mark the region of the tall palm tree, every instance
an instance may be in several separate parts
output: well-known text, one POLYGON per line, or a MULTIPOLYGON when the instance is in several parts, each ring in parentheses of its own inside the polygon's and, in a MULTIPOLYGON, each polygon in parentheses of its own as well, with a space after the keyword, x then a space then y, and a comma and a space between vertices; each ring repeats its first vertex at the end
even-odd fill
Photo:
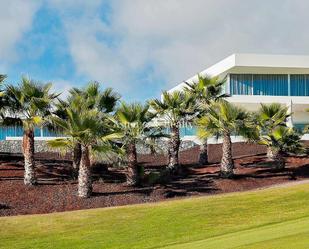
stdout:
POLYGON ((104 115, 95 109, 90 110, 84 106, 81 110, 77 110, 69 106, 64 110, 66 114, 64 119, 56 116, 51 117, 53 123, 62 128, 62 132, 68 138, 60 138, 48 141, 48 145, 53 148, 72 149, 77 142, 81 145, 81 157, 78 174, 78 196, 84 198, 90 197, 92 190, 91 168, 92 164, 89 156, 96 150, 103 153, 107 153, 112 150, 110 140, 114 138, 112 134, 113 134, 109 126, 106 122, 104 115))
MULTIPOLYGON (((62 119, 68 119, 67 113, 66 109, 70 107, 71 108, 75 110, 80 110, 81 106, 82 106, 80 103, 84 103, 83 102, 80 97, 80 102, 79 104, 76 100, 73 103, 72 99, 73 100, 72 96, 68 96, 66 100, 58 99, 54 106, 55 107, 52 114, 54 116, 56 116, 62 119)), ((77 141, 73 141, 71 145, 70 151, 72 155, 72 159, 73 177, 77 179, 81 156, 81 145, 77 141)), ((63 128, 54 123, 53 120, 52 116, 50 116, 49 121, 49 126, 48 126, 50 129, 59 133, 63 133, 63 128)))
POLYGON ((194 112, 193 105, 194 107, 194 96, 186 92, 181 92, 177 91, 170 93, 163 91, 161 100, 157 99, 151 100, 149 103, 152 108, 155 112, 158 117, 162 117, 167 123, 167 125, 170 129, 169 152, 169 161, 167 169, 172 172, 177 170, 179 165, 179 154, 180 140, 179 129, 181 123, 188 120, 194 112))
POLYGON ((234 176, 234 164, 232 156, 232 151, 231 134, 235 133, 246 136, 250 130, 249 114, 244 110, 227 102, 223 100, 214 105, 210 106, 207 111, 206 115, 199 118, 196 123, 198 128, 198 136, 203 139, 213 136, 222 137, 223 140, 222 145, 221 174, 221 176, 226 178, 234 176))
POLYGON ((24 130, 22 148, 23 146, 24 162, 25 171, 24 176, 24 181, 25 185, 34 185, 37 181, 35 173, 34 146, 34 128, 43 124, 44 120, 50 113, 53 102, 59 95, 50 92, 52 85, 51 83, 43 84, 34 81, 25 77, 23 77, 20 84, 17 86, 9 85, 6 87, 5 96, 9 106, 9 113, 7 119, 22 125, 24 130))
MULTIPOLYGON (((105 90, 101 91, 99 82, 89 82, 86 87, 80 89, 78 88, 73 88, 69 91, 69 95, 66 101, 61 100, 60 99, 56 105, 55 115, 63 119, 66 119, 66 108, 70 107, 72 109, 81 112, 83 108, 90 110, 95 109, 100 112, 105 114, 113 112, 120 97, 121 96, 110 88, 106 88, 105 90)), ((77 175, 81 158, 81 144, 76 140, 72 145, 73 165, 73 169, 76 175, 77 175)))
POLYGON ((152 143, 153 139, 158 137, 161 135, 154 128, 150 126, 150 122, 154 116, 149 110, 149 106, 137 103, 127 104, 123 101, 121 105, 116 112, 114 122, 117 127, 118 136, 121 137, 121 142, 126 152, 127 158, 127 169, 126 176, 128 185, 138 185, 141 179, 140 174, 137 163, 137 156, 136 147, 137 143, 142 143, 145 145, 152 143))
MULTIPOLYGON (((228 95, 222 93, 222 89, 227 79, 221 79, 218 77, 212 77, 206 76, 204 77, 198 74, 198 81, 194 83, 189 83, 185 82, 187 86, 186 85, 185 91, 188 91, 196 100, 196 111, 199 117, 205 115, 210 105, 228 96, 228 95)), ((207 139, 203 139, 201 146, 200 144, 199 164, 204 165, 208 163, 208 148, 207 139)))
MULTIPOLYGON (((259 131, 260 135, 266 135, 271 137, 273 132, 279 127, 286 127, 286 122, 289 117, 292 114, 288 113, 288 107, 280 105, 279 103, 273 103, 268 105, 266 104, 261 104, 261 106, 257 113, 256 112, 255 119, 256 127, 259 131)), ((276 158, 276 151, 277 149, 273 147, 268 142, 267 151, 267 155, 269 159, 273 159, 276 158)))

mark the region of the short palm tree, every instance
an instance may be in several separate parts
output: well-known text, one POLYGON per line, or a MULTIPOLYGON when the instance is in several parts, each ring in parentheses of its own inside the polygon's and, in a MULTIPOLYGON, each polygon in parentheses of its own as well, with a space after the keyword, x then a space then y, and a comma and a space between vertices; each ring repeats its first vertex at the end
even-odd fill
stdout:
POLYGON ((35 174, 34 145, 34 130, 36 126, 42 125, 45 119, 50 113, 54 101, 59 95, 50 92, 52 85, 51 83, 45 84, 41 84, 25 77, 23 77, 20 84, 17 86, 9 85, 6 87, 5 96, 7 102, 9 106, 9 112, 6 118, 11 122, 22 124, 24 132, 23 137, 23 143, 24 165, 25 169, 24 180, 25 185, 34 185, 37 181, 35 174))
MULTIPOLYGON (((288 107, 280 105, 279 103, 273 103, 268 105, 266 104, 261 104, 261 106, 254 118, 255 119, 256 127, 257 128, 260 135, 260 137, 264 135, 271 137, 273 133, 277 128, 282 127, 286 127, 286 122, 289 117, 292 114, 288 113, 288 107)), ((272 159, 277 157, 276 153, 277 149, 272 146, 271 147, 271 143, 266 143, 267 149, 267 155, 269 159, 272 159)))
POLYGON ((303 151, 302 145, 300 141, 302 135, 300 134, 292 128, 287 127, 283 126, 279 126, 275 128, 269 133, 260 136, 259 140, 259 144, 265 145, 272 150, 272 154, 271 158, 276 164, 276 168, 281 169, 285 167, 285 162, 283 154, 288 152, 293 153, 297 153, 303 151))
POLYGON ((77 142, 81 145, 81 157, 78 178, 78 196, 84 198, 91 196, 92 190, 91 167, 90 155, 93 151, 97 150, 101 152, 108 153, 112 148, 110 145, 109 141, 114 138, 108 124, 105 122, 105 118, 99 111, 94 109, 90 110, 84 107, 79 110, 69 107, 65 108, 65 118, 61 118, 56 116, 51 117, 53 123, 62 128, 62 132, 68 138, 59 138, 54 140, 48 141, 49 146, 53 148, 67 149, 71 150, 77 142))
POLYGON ((228 101, 221 100, 221 101, 209 107, 206 115, 201 117, 197 119, 196 123, 198 128, 198 136, 203 139, 213 136, 222 137, 223 141, 222 145, 222 149, 221 172, 222 177, 232 177, 234 174, 234 164, 232 156, 232 151, 231 134, 236 133, 240 135, 247 135, 250 129, 249 114, 244 110, 227 102, 228 101))
MULTIPOLYGON (((210 105, 228 96, 222 93, 222 88, 226 81, 225 79, 221 79, 218 77, 211 77, 207 76, 203 77, 200 75, 198 75, 198 81, 194 83, 189 83, 185 82, 187 86, 186 86, 185 90, 192 94, 196 101, 196 112, 199 117, 205 115, 210 105)), ((200 144, 199 164, 204 165, 208 163, 208 150, 207 139, 203 139, 201 146, 200 144)))
POLYGON ((127 104, 123 102, 116 112, 114 121, 118 135, 121 139, 121 142, 126 152, 127 160, 127 168, 126 177, 128 185, 139 185, 141 178, 137 163, 137 154, 136 147, 137 143, 147 144, 147 142, 151 142, 154 138, 159 136, 159 133, 155 133, 149 123, 154 116, 149 110, 149 106, 137 103, 127 104))
POLYGON ((162 118, 166 121, 166 125, 170 128, 169 158, 169 161, 167 169, 172 172, 178 169, 179 163, 179 156, 180 138, 179 131, 181 122, 185 123, 194 112, 194 96, 186 92, 181 92, 177 91, 170 93, 164 91, 162 94, 162 100, 157 99, 151 100, 149 103, 151 107, 154 111, 157 116, 162 118))

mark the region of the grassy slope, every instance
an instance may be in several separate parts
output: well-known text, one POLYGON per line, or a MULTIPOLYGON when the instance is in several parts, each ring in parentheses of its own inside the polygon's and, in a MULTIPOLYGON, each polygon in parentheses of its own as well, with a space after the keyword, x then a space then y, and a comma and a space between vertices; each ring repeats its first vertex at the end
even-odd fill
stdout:
POLYGON ((97 209, 42 215, 25 216, 0 218, 0 248, 122 248, 154 248, 167 246, 167 248, 279 248, 305 248, 309 243, 309 183, 293 186, 276 188, 244 193, 238 193, 209 197, 196 198, 151 204, 101 209, 97 209))
POLYGON ((309 242, 309 217, 299 219, 257 227, 258 228, 249 229, 210 238, 203 240, 186 243, 177 244, 163 248, 167 249, 190 248, 199 249, 204 248, 207 244, 207 248, 218 248, 222 249, 233 248, 248 248, 252 249, 259 248, 288 248, 286 249, 295 248, 308 248, 309 242))

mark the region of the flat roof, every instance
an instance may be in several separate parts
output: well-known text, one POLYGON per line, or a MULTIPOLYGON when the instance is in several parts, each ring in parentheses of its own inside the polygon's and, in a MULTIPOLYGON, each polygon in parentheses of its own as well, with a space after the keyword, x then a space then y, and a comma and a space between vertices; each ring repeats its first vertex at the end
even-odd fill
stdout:
MULTIPOLYGON (((254 54, 236 53, 229 56, 217 63, 199 73, 203 76, 218 76, 226 74, 228 72, 232 72, 239 73, 243 71, 250 73, 255 73, 259 72, 263 73, 267 73, 267 69, 268 69, 275 73, 280 73, 284 72, 291 73, 309 73, 309 55, 289 55, 267 54, 254 54)), ((171 92, 182 89, 186 85, 183 82, 168 91, 171 92)), ((197 81, 197 75, 192 77, 185 81, 191 83, 197 81)))

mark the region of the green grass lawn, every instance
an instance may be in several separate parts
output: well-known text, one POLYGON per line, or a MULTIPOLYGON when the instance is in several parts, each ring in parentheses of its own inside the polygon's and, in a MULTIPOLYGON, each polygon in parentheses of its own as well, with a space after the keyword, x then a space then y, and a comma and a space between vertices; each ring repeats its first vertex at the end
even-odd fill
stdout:
POLYGON ((8 249, 21 248, 105 248, 183 248, 248 248, 252 249, 257 248, 308 248, 309 242, 309 183, 286 187, 279 187, 257 191, 188 199, 149 204, 112 208, 86 210, 42 215, 37 215, 0 218, 0 247, 8 249))

